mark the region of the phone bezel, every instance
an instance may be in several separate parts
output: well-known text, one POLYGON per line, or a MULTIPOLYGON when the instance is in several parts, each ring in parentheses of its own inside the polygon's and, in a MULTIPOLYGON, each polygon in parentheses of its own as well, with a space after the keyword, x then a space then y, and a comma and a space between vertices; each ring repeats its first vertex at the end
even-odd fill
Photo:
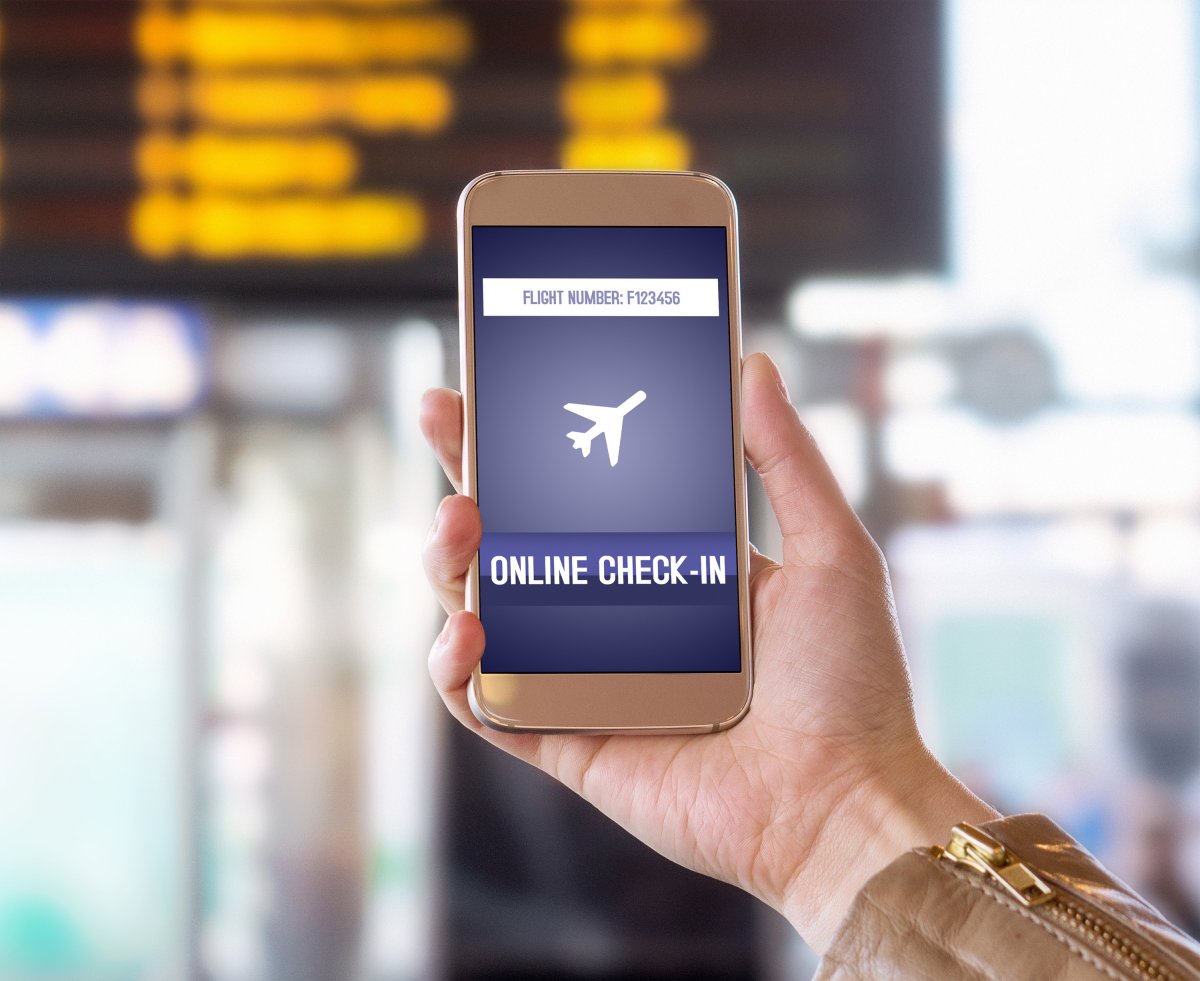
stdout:
MULTIPOLYGON (((463 490, 477 499, 474 369, 474 296, 470 229, 475 226, 725 226, 727 247, 730 371, 733 429, 732 445, 737 541, 741 671, 714 673, 634 673, 484 674, 477 665, 469 686, 469 701, 476 718, 493 728, 515 732, 675 733, 720 731, 738 722, 749 709, 753 674, 749 604, 749 548, 740 410, 741 325, 736 204, 729 189, 715 177, 693 172, 579 171, 499 171, 479 176, 465 187, 458 202, 460 358, 464 411, 463 490)), ((466 609, 479 613, 478 555, 466 579, 466 609)))

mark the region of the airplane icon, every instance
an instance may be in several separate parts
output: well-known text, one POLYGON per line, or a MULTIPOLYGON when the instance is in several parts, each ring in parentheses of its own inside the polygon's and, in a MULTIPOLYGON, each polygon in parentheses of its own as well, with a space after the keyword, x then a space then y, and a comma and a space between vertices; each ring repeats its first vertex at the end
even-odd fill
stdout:
POLYGON ((624 416, 646 399, 646 393, 639 390, 617 407, 608 407, 568 403, 564 405, 564 409, 593 421, 595 424, 586 432, 567 432, 566 437, 573 440, 573 448, 581 449, 583 457, 589 456, 593 439, 602 433, 605 437, 611 466, 615 467, 618 461, 621 435, 624 416))

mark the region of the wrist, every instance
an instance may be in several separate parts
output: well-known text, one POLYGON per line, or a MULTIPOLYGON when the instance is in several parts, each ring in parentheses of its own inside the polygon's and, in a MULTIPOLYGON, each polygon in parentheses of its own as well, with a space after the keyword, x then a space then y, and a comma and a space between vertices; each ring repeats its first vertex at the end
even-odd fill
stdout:
POLYGON ((778 908, 817 953, 825 952, 859 891, 878 872, 911 848, 944 843, 957 822, 985 823, 1001 815, 970 792, 921 745, 902 763, 884 764, 846 789, 829 811, 821 831, 788 884, 778 908))

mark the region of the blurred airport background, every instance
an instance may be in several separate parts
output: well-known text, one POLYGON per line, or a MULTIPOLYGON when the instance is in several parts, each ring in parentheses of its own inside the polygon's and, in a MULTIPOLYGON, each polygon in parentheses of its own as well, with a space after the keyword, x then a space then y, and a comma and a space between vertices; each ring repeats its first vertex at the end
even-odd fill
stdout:
MULTIPOLYGON (((814 961, 781 920, 735 891, 671 867, 567 794, 449 726, 427 683, 424 654, 441 618, 423 583, 417 552, 444 484, 415 432, 419 393, 457 377, 453 203, 464 182, 489 169, 528 167, 698 168, 723 177, 741 201, 746 344, 779 358, 805 417, 891 561, 924 731, 948 765, 1002 810, 1046 810, 1188 931, 1200 932, 1200 8, 1189 0, 171 0, 0 0, 0 978, 67 981, 804 977, 814 961)), ((752 536, 768 552, 778 536, 756 491, 752 536)))

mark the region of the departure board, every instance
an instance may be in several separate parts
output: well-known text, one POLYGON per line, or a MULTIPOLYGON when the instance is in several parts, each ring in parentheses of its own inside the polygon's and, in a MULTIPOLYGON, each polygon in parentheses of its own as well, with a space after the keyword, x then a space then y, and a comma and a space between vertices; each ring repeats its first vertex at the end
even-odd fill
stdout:
POLYGON ((10 292, 110 292, 449 298, 455 289, 454 206, 461 187, 480 172, 541 167, 695 169, 715 173, 731 186, 740 204, 746 294, 774 292, 804 272, 934 268, 942 262, 942 159, 939 6, 931 0, 375 0, 0 0, 0 289, 10 292))

